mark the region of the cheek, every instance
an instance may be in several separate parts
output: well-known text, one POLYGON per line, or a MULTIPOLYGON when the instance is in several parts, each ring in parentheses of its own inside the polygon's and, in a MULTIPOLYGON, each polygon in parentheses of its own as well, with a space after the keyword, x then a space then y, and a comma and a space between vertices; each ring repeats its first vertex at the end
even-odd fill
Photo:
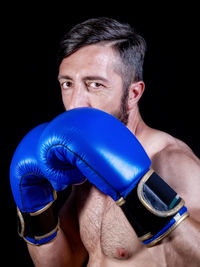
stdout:
POLYGON ((70 101, 70 95, 65 93, 61 93, 62 99, 63 104, 66 110, 67 110, 68 105, 69 107, 70 101))
MULTIPOLYGON (((103 92, 95 93, 90 93, 85 96, 85 102, 87 103, 82 102, 83 106, 88 106, 102 110, 110 114, 114 114, 118 112, 119 111, 121 106, 122 92, 121 90, 114 90, 110 89, 108 90, 103 92)), ((63 104, 66 110, 68 109, 71 103, 71 95, 69 91, 66 93, 67 92, 63 93, 62 91, 62 98, 63 104)))
POLYGON ((96 96, 96 97, 93 102, 92 106, 95 108, 99 109, 111 114, 115 113, 119 110, 121 106, 121 102, 122 94, 120 93, 115 92, 115 93, 108 92, 107 94, 99 96, 96 96))

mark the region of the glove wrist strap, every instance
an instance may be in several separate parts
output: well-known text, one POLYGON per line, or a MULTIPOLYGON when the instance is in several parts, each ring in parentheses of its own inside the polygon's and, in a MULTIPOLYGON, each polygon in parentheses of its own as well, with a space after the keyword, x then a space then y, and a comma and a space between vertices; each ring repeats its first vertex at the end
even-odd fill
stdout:
POLYGON ((143 244, 147 246, 147 247, 151 247, 155 245, 163 239, 173 231, 181 222, 189 216, 189 212, 188 214, 187 209, 184 205, 179 212, 170 220, 168 224, 163 227, 156 235, 149 237, 151 238, 146 238, 143 242, 143 244))
POLYGON ((32 244, 39 245, 46 243, 52 240, 56 235, 58 228, 59 223, 55 208, 54 207, 54 202, 51 202, 46 206, 40 210, 32 213, 22 212, 17 208, 17 212, 19 220, 18 232, 21 237, 25 239, 25 241, 32 244))
MULTIPOLYGON (((150 244, 154 245, 171 232, 169 229, 174 224, 172 231, 182 220, 174 220, 175 217, 179 218, 180 216, 176 215, 182 210, 185 210, 184 201, 180 196, 151 169, 142 177, 137 186, 127 195, 125 199, 121 198, 115 203, 121 207, 124 213, 141 241, 150 240, 153 238, 152 242, 143 242, 145 245, 150 244), (168 226, 165 231, 163 229, 168 226), (157 235, 161 230, 161 234, 157 235)), ((188 213, 185 211, 183 216, 184 218, 188 216, 188 213)))

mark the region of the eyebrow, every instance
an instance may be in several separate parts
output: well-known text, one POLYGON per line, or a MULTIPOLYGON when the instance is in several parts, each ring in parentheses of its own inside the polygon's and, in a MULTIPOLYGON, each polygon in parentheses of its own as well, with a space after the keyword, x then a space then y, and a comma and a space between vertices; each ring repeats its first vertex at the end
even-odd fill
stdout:
MULTIPOLYGON (((107 82, 109 81, 105 78, 101 76, 86 76, 82 79, 87 80, 91 80, 89 81, 94 80, 100 80, 106 82, 107 82)), ((69 80, 73 80, 70 76, 66 75, 59 75, 58 78, 58 80, 64 79, 69 80)))
POLYGON ((58 80, 62 79, 71 80, 73 79, 69 76, 67 75, 59 75, 58 78, 58 80))
POLYGON ((83 78, 85 79, 83 80, 100 80, 106 82, 107 82, 109 81, 105 78, 101 76, 87 76, 83 78))

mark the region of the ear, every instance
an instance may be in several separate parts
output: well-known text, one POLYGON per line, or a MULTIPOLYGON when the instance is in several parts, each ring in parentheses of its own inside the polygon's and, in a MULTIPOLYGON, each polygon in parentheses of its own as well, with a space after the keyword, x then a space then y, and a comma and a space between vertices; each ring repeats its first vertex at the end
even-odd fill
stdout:
POLYGON ((145 85, 143 81, 140 81, 132 83, 129 89, 128 106, 128 108, 129 110, 133 108, 138 102, 142 95, 144 91, 145 85))

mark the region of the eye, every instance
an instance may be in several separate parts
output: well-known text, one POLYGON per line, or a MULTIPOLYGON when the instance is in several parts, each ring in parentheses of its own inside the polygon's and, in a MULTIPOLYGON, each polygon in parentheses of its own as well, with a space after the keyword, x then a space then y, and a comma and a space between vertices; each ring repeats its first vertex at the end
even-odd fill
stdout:
POLYGON ((89 88, 95 89, 99 89, 104 87, 104 85, 100 83, 96 82, 89 82, 88 85, 89 88))
POLYGON ((61 84, 62 89, 67 89, 71 87, 72 85, 72 83, 70 81, 66 81, 61 84))

